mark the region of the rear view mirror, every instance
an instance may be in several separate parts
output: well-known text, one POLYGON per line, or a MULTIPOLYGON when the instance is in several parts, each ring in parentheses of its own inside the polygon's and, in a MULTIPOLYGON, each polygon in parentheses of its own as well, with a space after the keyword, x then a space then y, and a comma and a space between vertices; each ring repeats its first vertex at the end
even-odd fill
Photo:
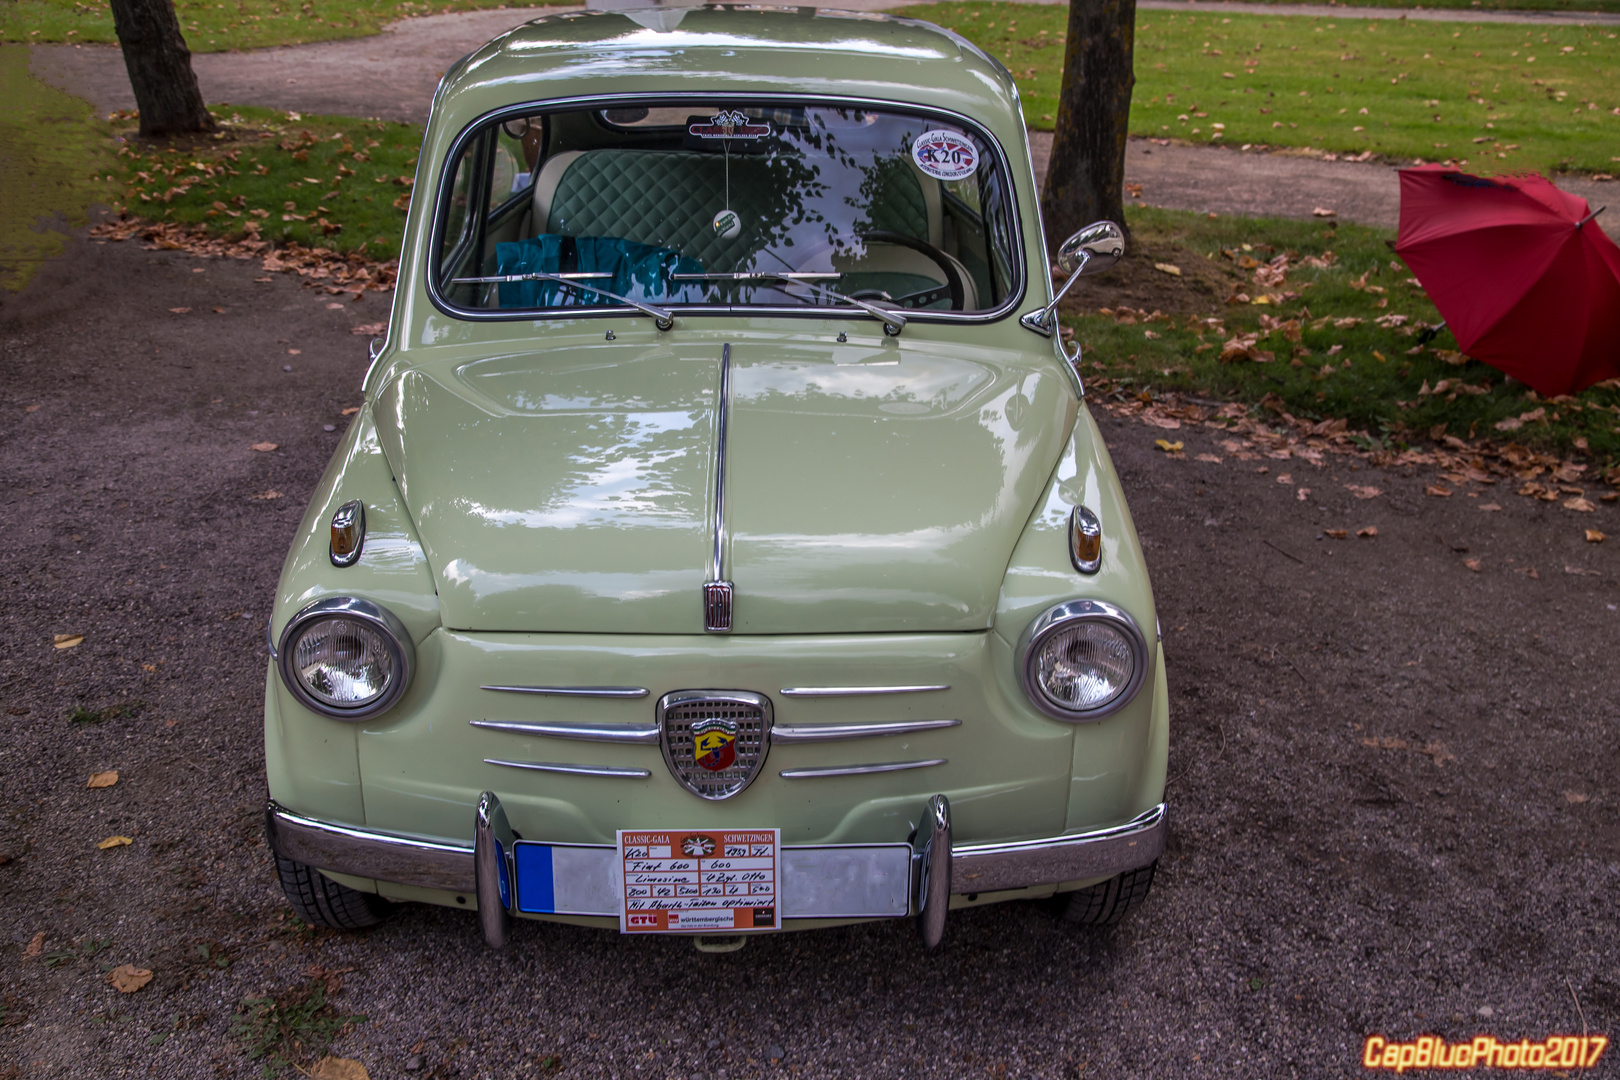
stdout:
POLYGON ((1058 268, 1068 277, 1049 305, 1039 311, 1027 314, 1020 319, 1021 325, 1049 337, 1053 331, 1055 309, 1078 278, 1101 273, 1113 267, 1124 255, 1124 236, 1121 227, 1111 221, 1099 221, 1075 233, 1060 247, 1056 259, 1058 268))

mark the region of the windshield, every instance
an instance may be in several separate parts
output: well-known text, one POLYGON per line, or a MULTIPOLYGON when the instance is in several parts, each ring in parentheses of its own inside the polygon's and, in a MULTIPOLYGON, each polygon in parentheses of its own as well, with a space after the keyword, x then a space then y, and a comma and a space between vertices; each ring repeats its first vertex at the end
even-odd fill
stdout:
POLYGON ((989 313, 1004 306, 1018 279, 1006 170, 986 138, 966 126, 935 117, 864 107, 741 103, 645 104, 536 113, 489 124, 462 140, 449 164, 438 210, 436 282, 440 296, 455 308, 504 313, 656 304, 657 309, 706 306, 989 313))

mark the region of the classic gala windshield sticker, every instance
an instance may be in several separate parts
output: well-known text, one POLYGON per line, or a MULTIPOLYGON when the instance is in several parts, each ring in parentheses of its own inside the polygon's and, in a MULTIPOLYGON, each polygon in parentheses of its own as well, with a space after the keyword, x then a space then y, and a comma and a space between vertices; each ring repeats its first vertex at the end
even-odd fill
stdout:
POLYGON ((740 111, 723 111, 712 116, 709 124, 693 124, 688 127, 691 134, 702 138, 725 139, 757 139, 770 135, 771 127, 768 121, 750 122, 748 117, 740 111))
POLYGON ((913 142, 912 155, 917 166, 929 176, 946 181, 964 180, 975 172, 978 162, 978 153, 972 142, 959 134, 944 130, 932 130, 919 135, 913 142))

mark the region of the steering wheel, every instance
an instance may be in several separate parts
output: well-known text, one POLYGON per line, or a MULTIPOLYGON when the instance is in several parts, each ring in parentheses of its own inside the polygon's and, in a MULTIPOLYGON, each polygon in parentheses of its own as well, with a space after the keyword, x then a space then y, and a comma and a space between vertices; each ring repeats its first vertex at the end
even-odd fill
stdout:
MULTIPOLYGON (((959 271, 951 258, 938 248, 927 242, 908 235, 887 231, 874 231, 858 235, 863 241, 891 244, 908 248, 925 256, 939 267, 945 279, 945 290, 950 300, 951 310, 958 311, 963 309, 965 301, 965 288, 959 271)), ((902 307, 919 308, 936 301, 940 298, 938 289, 931 289, 898 298, 893 302, 902 307)))

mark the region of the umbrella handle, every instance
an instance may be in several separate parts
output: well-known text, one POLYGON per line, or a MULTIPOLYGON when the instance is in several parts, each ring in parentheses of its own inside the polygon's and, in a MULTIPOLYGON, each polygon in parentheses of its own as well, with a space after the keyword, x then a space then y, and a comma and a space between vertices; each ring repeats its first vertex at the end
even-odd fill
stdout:
POLYGON ((1606 206, 1600 206, 1598 209, 1594 210, 1585 217, 1575 224, 1578 230, 1583 227, 1586 222, 1591 220, 1606 209, 1606 206))

